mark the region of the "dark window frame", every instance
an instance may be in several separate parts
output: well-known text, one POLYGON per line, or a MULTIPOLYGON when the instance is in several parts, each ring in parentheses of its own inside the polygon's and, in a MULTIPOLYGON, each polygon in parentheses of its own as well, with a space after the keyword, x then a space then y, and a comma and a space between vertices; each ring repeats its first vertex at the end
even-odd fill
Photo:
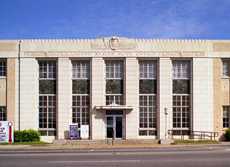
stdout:
POLYGON ((41 134, 41 136, 56 136, 57 118, 57 104, 56 89, 57 68, 57 64, 56 60, 38 60, 39 68, 39 130, 41 134))
POLYGON ((223 106, 223 128, 230 128, 230 106, 223 106))
POLYGON ((90 125, 90 85, 91 79, 90 80, 91 73, 89 72, 91 72, 90 68, 91 68, 89 60, 72 60, 72 121, 73 123, 77 123, 79 128, 83 125, 90 125))
POLYGON ((57 116, 57 111, 56 107, 57 99, 56 95, 40 95, 39 98, 39 131, 40 131, 42 136, 56 136, 56 132, 57 124, 56 120, 57 116))
POLYGON ((222 59, 222 77, 225 78, 229 78, 230 76, 230 59, 222 59))
POLYGON ((181 134, 189 134, 191 127, 192 116, 191 105, 191 60, 173 60, 172 63, 173 67, 172 76, 173 76, 172 83, 173 89, 172 93, 173 97, 172 105, 173 113, 172 123, 173 129, 173 133, 174 135, 181 134))
POLYGON ((123 95, 124 93, 124 62, 121 60, 105 60, 105 72, 106 82, 105 87, 106 101, 106 105, 110 105, 114 103, 119 105, 123 105, 124 103, 123 95), (112 89, 110 88, 116 86, 116 84, 120 86, 119 87, 117 90, 115 89, 112 89), (114 84, 113 85, 109 85, 109 83, 113 83, 114 81, 114 84))
POLYGON ((139 63, 139 136, 156 136, 157 134, 157 62, 156 60, 150 61, 152 60, 140 60, 139 63))

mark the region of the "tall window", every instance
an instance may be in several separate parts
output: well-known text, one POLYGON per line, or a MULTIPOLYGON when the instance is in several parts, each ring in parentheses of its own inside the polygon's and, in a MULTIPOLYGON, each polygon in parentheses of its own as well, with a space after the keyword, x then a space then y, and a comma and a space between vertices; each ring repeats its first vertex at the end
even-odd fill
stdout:
MULTIPOLYGON (((4 59, 0 59, 0 79, 2 77, 6 77, 6 60, 4 59)), ((0 121, 6 121, 7 119, 7 117, 6 106, 0 106, 0 121)))
POLYGON ((230 59, 223 59, 222 62, 222 68, 223 66, 222 71, 222 76, 225 77, 230 77, 230 59))
POLYGON ((139 135, 144 136, 156 135, 157 117, 156 101, 157 85, 157 80, 156 75, 157 71, 156 62, 154 61, 140 61, 139 64, 139 135))
POLYGON ((39 129, 42 136, 55 136, 56 134, 56 61, 45 61, 41 60, 40 62, 39 60, 39 129))
POLYGON ((105 61, 106 67, 106 105, 112 104, 113 103, 121 105, 123 104, 123 63, 122 61, 114 60, 112 61, 105 61))
POLYGON ((230 128, 230 106, 223 106, 223 128, 230 128))
POLYGON ((90 85, 90 66, 89 61, 72 61, 72 122, 74 123, 78 123, 78 126, 80 129, 81 125, 89 125, 89 109, 90 101, 89 103, 90 85))
POLYGON ((0 59, 0 77, 5 77, 6 75, 6 63, 5 59, 0 59))
POLYGON ((191 79, 190 61, 182 60, 177 60, 173 61, 173 133, 176 135, 189 135, 190 127, 191 112, 190 101, 190 77, 191 79))
POLYGON ((6 121, 7 119, 6 107, 4 106, 0 106, 0 121, 6 121))

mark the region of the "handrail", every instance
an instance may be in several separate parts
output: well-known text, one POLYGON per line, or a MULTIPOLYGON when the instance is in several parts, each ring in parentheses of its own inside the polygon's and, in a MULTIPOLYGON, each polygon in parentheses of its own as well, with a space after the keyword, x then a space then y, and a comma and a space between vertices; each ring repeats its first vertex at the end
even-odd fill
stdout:
POLYGON ((191 140, 192 139, 196 139, 196 137, 201 140, 209 138, 211 140, 216 140, 216 136, 217 138, 219 134, 218 132, 204 131, 190 131, 190 134, 188 135, 179 134, 177 135, 173 135, 173 131, 175 130, 168 130, 168 135, 170 135, 173 140, 174 136, 181 136, 181 139, 184 140, 184 136, 189 136, 191 140))

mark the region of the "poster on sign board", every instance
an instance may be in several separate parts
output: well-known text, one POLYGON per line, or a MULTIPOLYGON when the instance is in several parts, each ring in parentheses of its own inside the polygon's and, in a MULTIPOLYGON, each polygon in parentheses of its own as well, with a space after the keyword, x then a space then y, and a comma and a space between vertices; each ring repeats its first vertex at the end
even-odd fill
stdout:
POLYGON ((0 143, 12 143, 13 141, 13 126, 12 122, 6 121, 0 121, 0 143))
POLYGON ((81 139, 88 139, 89 137, 89 125, 81 125, 81 134, 80 132, 81 136, 81 139))
POLYGON ((72 140, 76 140, 80 138, 80 136, 78 128, 78 124, 70 124, 69 127, 69 138, 72 140))

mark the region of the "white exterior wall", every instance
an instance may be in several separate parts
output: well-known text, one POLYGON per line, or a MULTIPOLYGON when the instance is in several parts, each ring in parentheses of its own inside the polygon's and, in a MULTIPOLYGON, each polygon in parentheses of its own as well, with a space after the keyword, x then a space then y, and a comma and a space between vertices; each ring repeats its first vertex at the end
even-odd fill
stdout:
POLYGON ((105 139, 106 137, 106 128, 105 111, 95 110, 95 106, 100 106, 105 105, 105 64, 103 58, 92 58, 91 65, 91 109, 92 107, 91 116, 91 138, 94 139, 105 139))
POLYGON ((68 132, 70 122, 71 124, 72 112, 72 70, 72 66, 71 62, 69 58, 58 58, 58 64, 57 88, 57 114, 57 133, 58 139, 63 139, 68 137, 68 132))
POLYGON ((34 58, 23 58, 22 60, 21 58, 20 73, 21 71, 20 78, 20 82, 21 80, 20 87, 20 130, 27 129, 38 129, 39 123, 38 125, 39 117, 38 103, 39 93, 39 88, 38 73, 39 75, 38 67, 38 63, 36 59, 34 58))
POLYGON ((19 113, 18 114, 19 107, 18 109, 19 103, 19 95, 18 97, 19 93, 18 95, 19 91, 19 87, 18 83, 19 83, 18 77, 19 79, 18 74, 19 74, 18 70, 19 72, 18 65, 18 59, 16 59, 15 66, 16 70, 14 71, 16 71, 15 76, 15 114, 14 112, 15 117, 14 122, 14 126, 15 130, 18 130, 19 126, 18 125, 19 121, 18 120, 18 115, 19 113))
POLYGON ((125 65, 126 63, 125 72, 125 95, 126 105, 128 106, 132 106, 133 108, 134 109, 130 111, 126 111, 125 115, 126 117, 126 130, 125 128, 126 134, 126 139, 134 139, 138 138, 139 118, 139 67, 138 60, 135 58, 126 58, 125 65))
POLYGON ((157 127, 158 133, 158 138, 161 139, 165 139, 165 135, 166 135, 168 130, 171 129, 172 129, 172 62, 170 58, 160 58, 159 61, 159 67, 158 86, 158 129, 157 127), (165 110, 167 107, 167 113, 168 113, 167 117, 167 121, 166 123, 165 114, 165 110))
POLYGON ((210 58, 193 58, 193 130, 196 131, 213 131, 213 123, 214 125, 213 114, 214 110, 213 105, 213 60, 210 58))

